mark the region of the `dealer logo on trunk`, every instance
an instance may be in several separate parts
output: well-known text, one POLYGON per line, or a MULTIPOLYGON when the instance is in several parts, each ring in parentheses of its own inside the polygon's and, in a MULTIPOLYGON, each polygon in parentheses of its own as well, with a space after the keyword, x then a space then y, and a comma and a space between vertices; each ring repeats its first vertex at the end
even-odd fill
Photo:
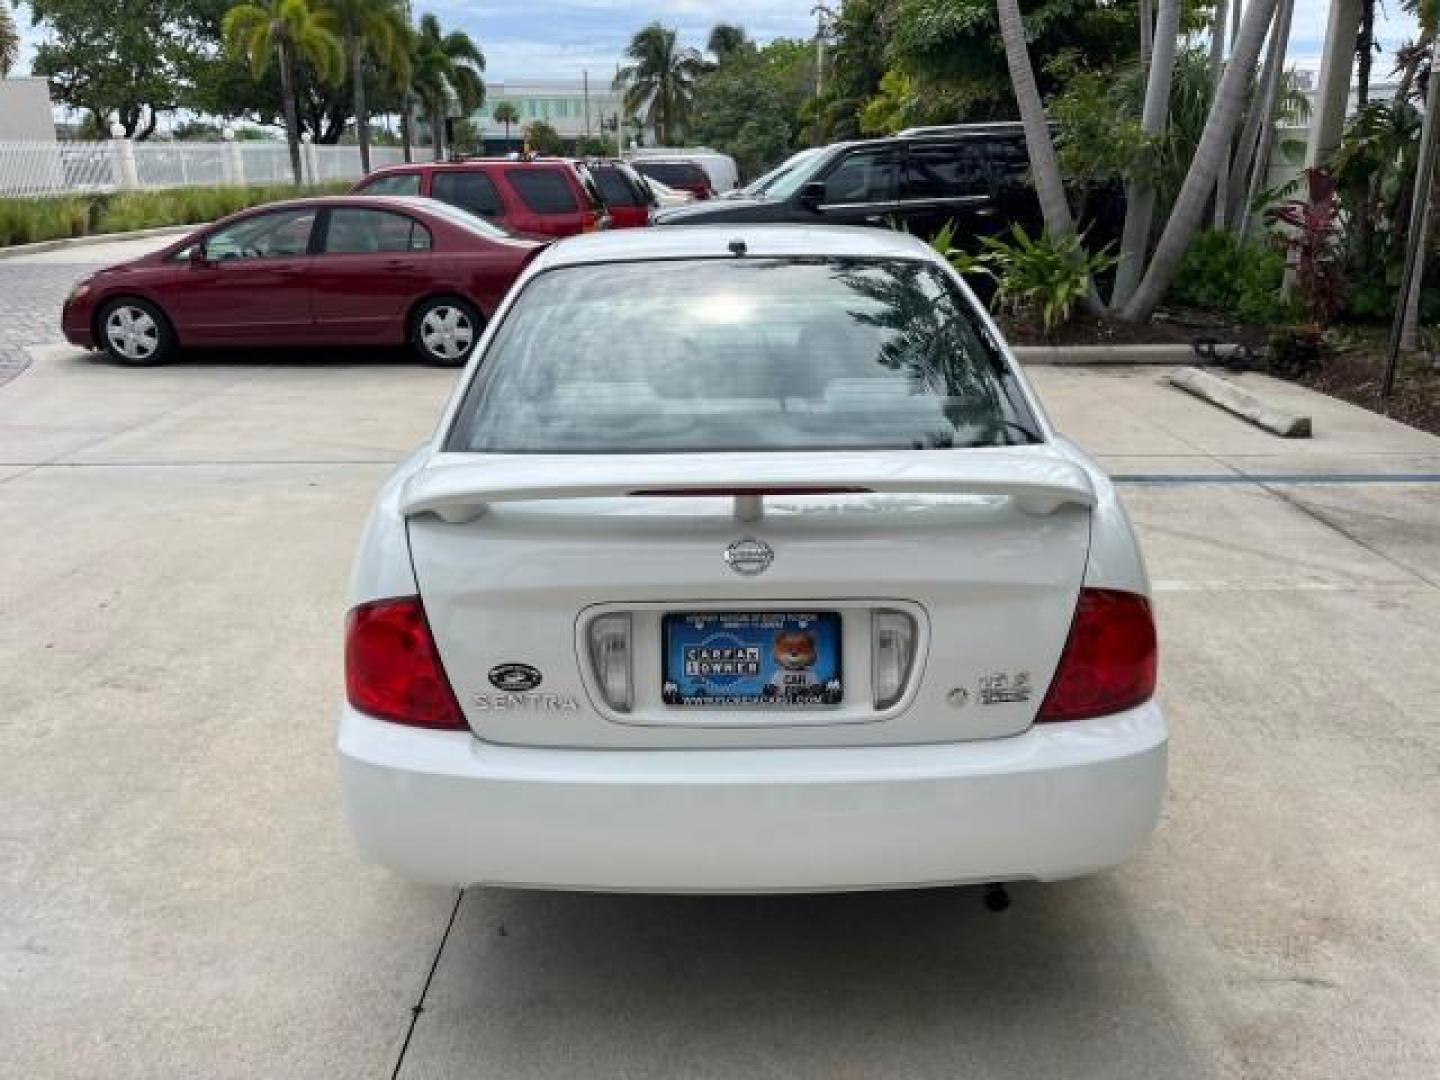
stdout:
POLYGON ((730 544, 726 549, 723 556, 724 560, 735 572, 747 576, 758 575, 768 569, 774 558, 774 551, 768 544, 753 538, 745 538, 730 544))
POLYGON ((504 663, 491 668, 488 674, 489 681, 498 689, 514 693, 531 691, 542 683, 542 674, 537 668, 521 663, 504 663))

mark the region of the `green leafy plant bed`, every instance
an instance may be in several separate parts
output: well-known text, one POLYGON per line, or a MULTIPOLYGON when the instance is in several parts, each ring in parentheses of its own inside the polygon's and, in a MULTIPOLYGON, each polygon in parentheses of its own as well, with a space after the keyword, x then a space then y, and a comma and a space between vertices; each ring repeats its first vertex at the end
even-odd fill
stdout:
POLYGON ((261 203, 310 194, 338 193, 349 189, 349 181, 316 186, 264 185, 229 187, 200 187, 39 198, 0 198, 0 247, 174 225, 201 224, 261 203))

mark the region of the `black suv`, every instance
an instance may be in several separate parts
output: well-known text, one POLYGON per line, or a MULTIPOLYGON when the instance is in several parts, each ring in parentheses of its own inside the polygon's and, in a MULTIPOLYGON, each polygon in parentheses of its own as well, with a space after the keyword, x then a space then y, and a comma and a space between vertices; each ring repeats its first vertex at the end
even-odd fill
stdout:
POLYGON ((933 236, 948 221, 955 221, 958 238, 996 232, 1016 221, 1034 233, 1040 224, 1039 206, 1027 175, 1028 162, 1021 125, 1004 123, 917 129, 889 138, 834 144, 782 176, 753 198, 734 197, 674 208, 653 215, 655 225, 770 222, 893 225, 923 237, 933 236))

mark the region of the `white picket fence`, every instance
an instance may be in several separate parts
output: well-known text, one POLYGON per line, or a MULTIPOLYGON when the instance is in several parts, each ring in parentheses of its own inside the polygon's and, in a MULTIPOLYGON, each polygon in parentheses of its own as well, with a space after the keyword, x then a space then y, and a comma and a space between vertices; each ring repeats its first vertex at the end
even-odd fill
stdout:
MULTIPOLYGON (((244 184, 280 184, 292 182, 293 174, 287 145, 279 142, 139 142, 123 139, 87 142, 0 142, 0 197, 76 194, 120 190, 244 184)), ((305 182, 316 183, 357 179, 363 174, 358 146, 302 145, 301 163, 305 182)), ((400 163, 404 156, 398 147, 371 147, 371 168, 400 163)))

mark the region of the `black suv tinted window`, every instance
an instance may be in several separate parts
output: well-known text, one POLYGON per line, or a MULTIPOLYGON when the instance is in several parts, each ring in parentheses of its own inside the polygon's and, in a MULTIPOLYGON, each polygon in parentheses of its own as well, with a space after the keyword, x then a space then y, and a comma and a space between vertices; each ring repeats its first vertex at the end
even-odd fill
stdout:
POLYGON ((894 147, 859 150, 846 154, 825 179, 825 203, 872 203, 892 200, 894 196, 899 153, 894 147))
POLYGON ((591 171, 607 206, 634 207, 647 205, 639 192, 634 189, 628 179, 618 167, 605 165, 592 166, 591 171))
POLYGON ((918 142, 910 145, 907 159, 903 199, 941 199, 988 195, 988 182, 984 150, 976 141, 918 142))
POLYGON ((576 212, 578 206, 573 189, 559 169, 512 169, 506 171, 506 177, 527 207, 535 213, 552 214, 576 212))
POLYGON ((991 170, 998 185, 1023 185, 1028 183, 1029 160, 1023 141, 1008 139, 985 139, 985 147, 991 170))
POLYGON ((435 198, 482 216, 500 216, 503 212, 503 204, 493 181, 483 172, 471 171, 467 172, 437 172, 432 179, 431 194, 435 198))

